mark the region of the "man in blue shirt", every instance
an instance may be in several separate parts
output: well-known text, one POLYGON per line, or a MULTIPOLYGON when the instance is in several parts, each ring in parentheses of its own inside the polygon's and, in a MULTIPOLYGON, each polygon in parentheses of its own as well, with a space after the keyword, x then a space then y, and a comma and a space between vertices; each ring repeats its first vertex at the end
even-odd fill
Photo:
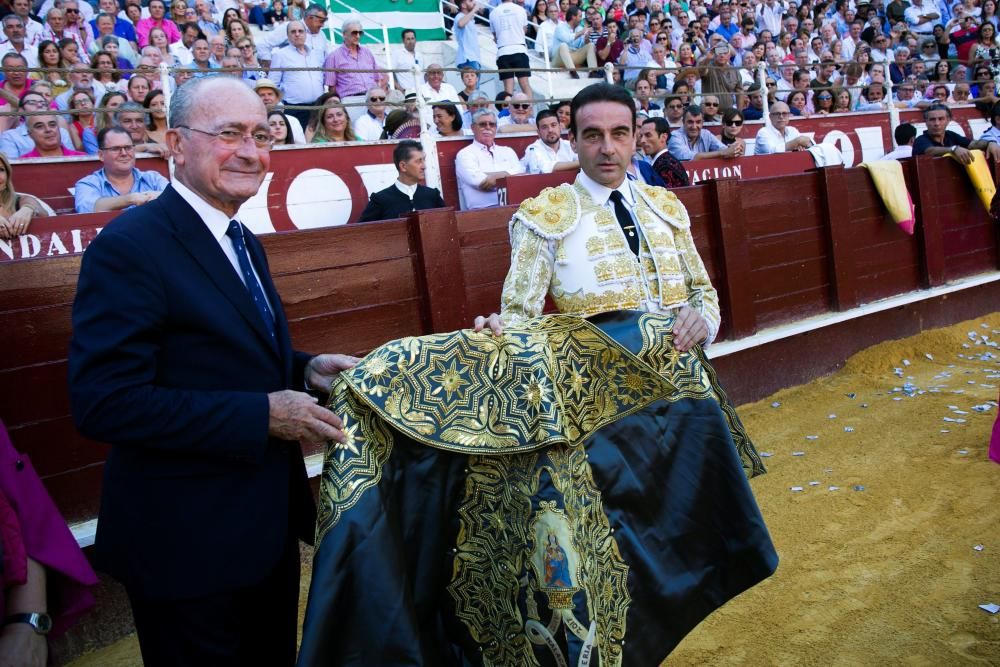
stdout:
POLYGON ((114 29, 113 34, 124 39, 134 44, 138 41, 134 27, 131 22, 119 17, 119 8, 117 0, 99 0, 98 6, 99 10, 99 14, 90 23, 94 35, 101 35, 97 23, 97 18, 102 14, 109 16, 114 20, 114 29))
POLYGON ((592 72, 597 69, 597 61, 595 45, 587 39, 586 35, 589 30, 589 26, 580 27, 582 15, 578 6, 570 6, 565 13, 565 21, 558 24, 555 30, 550 51, 553 67, 563 67, 570 71, 573 78, 578 78, 575 68, 585 63, 592 72))
POLYGON ((135 166, 135 147, 129 134, 123 127, 113 126, 101 130, 98 135, 99 156, 103 164, 103 168, 77 181, 75 188, 75 209, 77 213, 123 210, 148 202, 159 196, 170 182, 156 171, 140 171, 135 166))
POLYGON ((668 150, 673 156, 682 161, 715 158, 735 158, 741 156, 743 147, 738 143, 726 146, 711 132, 703 129, 703 111, 699 105, 691 104, 686 109, 683 116, 683 127, 672 132, 668 144, 668 150))

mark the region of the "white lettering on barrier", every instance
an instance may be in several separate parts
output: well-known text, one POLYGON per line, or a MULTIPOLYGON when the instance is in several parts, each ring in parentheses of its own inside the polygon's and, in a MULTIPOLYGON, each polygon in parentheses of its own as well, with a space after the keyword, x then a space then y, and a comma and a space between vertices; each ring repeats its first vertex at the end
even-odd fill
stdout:
POLYGON ((24 234, 19 237, 21 252, 21 259, 31 258, 37 256, 41 250, 41 241, 38 236, 31 234, 24 234))
MULTIPOLYGON (((48 257, 83 253, 89 243, 89 239, 85 245, 82 228, 55 232, 43 232, 39 234, 26 234, 19 237, 15 240, 0 240, 0 260, 17 260, 34 258, 40 255, 43 248, 47 248, 44 256, 48 257)), ((102 228, 94 228, 94 236, 98 235, 102 228)))
POLYGON ((854 166, 855 149, 853 143, 848 135, 838 130, 830 130, 824 137, 821 143, 832 146, 840 151, 845 168, 854 166))
POLYGON ((701 170, 686 170, 689 180, 691 184, 696 184, 704 181, 735 177, 742 180, 742 166, 738 164, 734 164, 731 166, 705 168, 701 170))
POLYGON ((50 258, 54 254, 62 255, 69 254, 69 253, 59 236, 58 232, 52 232, 50 239, 47 254, 50 258))

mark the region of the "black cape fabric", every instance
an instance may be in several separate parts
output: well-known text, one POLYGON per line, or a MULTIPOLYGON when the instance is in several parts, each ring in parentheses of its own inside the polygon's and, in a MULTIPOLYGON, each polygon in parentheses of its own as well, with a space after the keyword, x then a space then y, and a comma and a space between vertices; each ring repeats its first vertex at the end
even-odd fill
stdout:
MULTIPOLYGON (((778 559, 747 481, 731 432, 743 429, 712 397, 658 399, 596 430, 579 446, 558 444, 505 454, 474 454, 444 450, 409 436, 378 415, 371 422, 392 444, 370 470, 366 490, 359 494, 342 480, 321 486, 321 520, 299 661, 300 666, 490 665, 657 665, 693 627, 719 606, 773 573, 778 559)), ((643 347, 637 313, 621 311, 591 321, 625 350, 637 355, 643 347)), ((365 418, 361 406, 352 411, 341 403, 349 425, 365 418)))

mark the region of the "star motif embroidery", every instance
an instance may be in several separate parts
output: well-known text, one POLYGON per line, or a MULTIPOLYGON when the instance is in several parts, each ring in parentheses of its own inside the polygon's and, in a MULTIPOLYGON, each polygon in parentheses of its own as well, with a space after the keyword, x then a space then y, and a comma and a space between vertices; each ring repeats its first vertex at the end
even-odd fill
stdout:
POLYGON ((442 391, 446 392, 446 397, 448 401, 452 401, 452 394, 460 391, 462 387, 470 383, 463 376, 467 371, 466 367, 457 367, 457 361, 453 359, 450 366, 446 368, 441 364, 436 364, 440 374, 430 377, 440 385, 433 390, 432 394, 437 395, 442 391))
POLYGON ((348 416, 344 414, 342 431, 346 438, 344 442, 330 441, 337 454, 340 463, 344 462, 349 451, 355 455, 361 455, 357 445, 365 440, 357 435, 358 424, 348 424, 348 416))
POLYGON ((582 397, 585 386, 591 381, 582 373, 584 372, 573 363, 569 381, 570 388, 569 386, 568 394, 578 400, 582 397))
POLYGON ((546 386, 544 378, 540 378, 532 377, 528 382, 522 385, 522 390, 521 399, 527 403, 529 408, 535 411, 539 411, 543 402, 549 402, 548 393, 548 387, 546 386))

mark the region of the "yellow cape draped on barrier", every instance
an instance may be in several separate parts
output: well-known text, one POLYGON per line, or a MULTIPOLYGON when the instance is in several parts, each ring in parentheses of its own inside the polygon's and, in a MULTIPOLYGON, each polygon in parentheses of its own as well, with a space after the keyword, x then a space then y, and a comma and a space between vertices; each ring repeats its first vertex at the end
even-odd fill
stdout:
POLYGON ((973 157, 973 161, 969 164, 964 166, 971 183, 986 211, 989 212, 993 198, 996 193, 996 189, 989 166, 984 155, 983 151, 977 149, 970 151, 973 157))
POLYGON ((879 160, 858 165, 867 169, 870 173, 877 191, 892 218, 907 234, 912 235, 914 231, 915 221, 915 208, 905 182, 901 164, 896 160, 879 160))

